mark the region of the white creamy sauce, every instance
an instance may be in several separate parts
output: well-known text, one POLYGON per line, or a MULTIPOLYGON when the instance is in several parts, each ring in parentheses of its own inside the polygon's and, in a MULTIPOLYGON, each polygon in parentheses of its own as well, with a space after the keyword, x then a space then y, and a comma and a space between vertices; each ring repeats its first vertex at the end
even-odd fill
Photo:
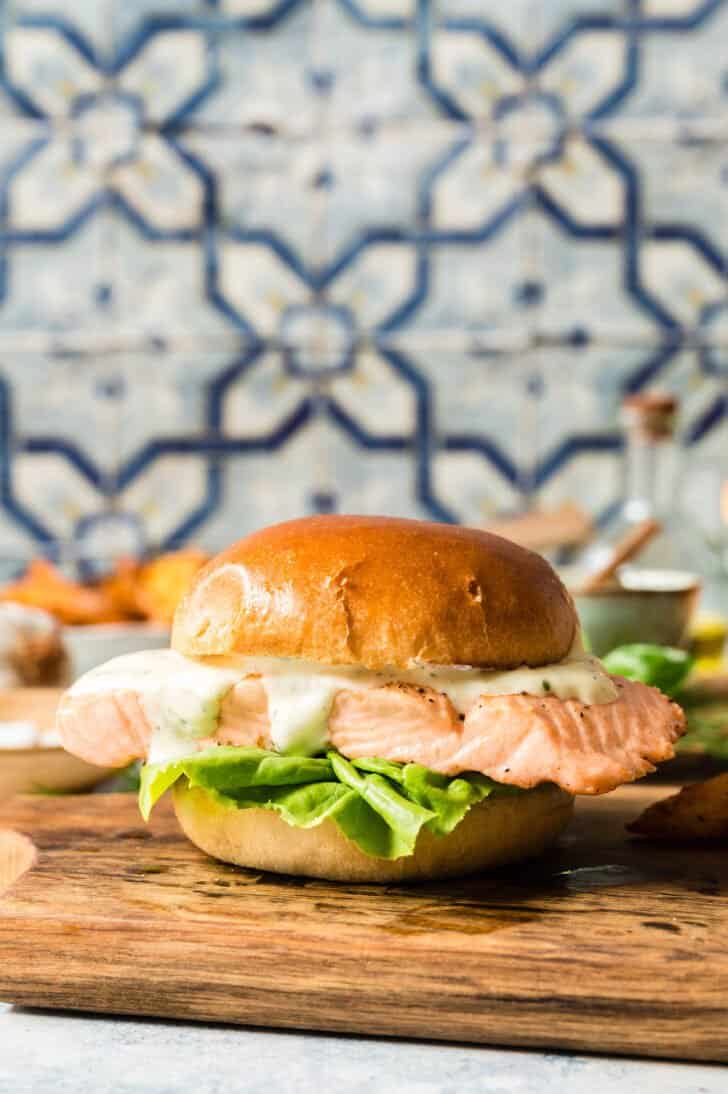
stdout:
POLYGON ((77 695, 109 690, 130 690, 140 694, 153 728, 149 762, 160 762, 182 757, 194 751, 193 739, 211 736, 217 728, 221 704, 229 689, 246 676, 258 675, 267 693, 271 740, 277 751, 311 755, 323 749, 328 739, 328 720, 334 697, 339 690, 365 690, 395 682, 430 688, 447 694, 457 711, 464 714, 480 696, 523 694, 576 699, 588 705, 615 701, 618 690, 597 659, 585 654, 578 639, 564 661, 541 667, 491 671, 458 666, 416 665, 406 670, 379 673, 351 666, 329 666, 293 659, 242 657, 193 661, 171 650, 152 650, 121 656, 85 674, 70 690, 77 695))
POLYGON ((152 727, 149 762, 159 762, 179 758, 194 752, 193 739, 212 735, 217 727, 222 699, 243 674, 239 668, 213 666, 190 660, 169 649, 141 651, 117 657, 85 674, 71 687, 71 694, 96 694, 107 691, 132 691, 139 694, 152 727))

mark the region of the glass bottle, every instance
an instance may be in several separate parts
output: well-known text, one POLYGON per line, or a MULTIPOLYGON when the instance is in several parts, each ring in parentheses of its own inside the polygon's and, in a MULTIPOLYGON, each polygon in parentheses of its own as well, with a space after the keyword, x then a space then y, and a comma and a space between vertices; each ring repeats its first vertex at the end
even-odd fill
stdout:
MULTIPOLYGON (((694 421, 687 438, 681 482, 681 511, 705 546, 706 557, 701 604, 704 614, 713 615, 715 625, 722 620, 724 628, 728 617, 728 418, 705 429, 705 422, 711 415, 705 414, 702 420, 694 421)), ((724 405, 728 405, 728 375, 720 398, 724 405)), ((702 630, 710 631, 710 619, 704 617, 702 630)))
POLYGON ((618 583, 627 588, 682 588, 689 579, 698 580, 706 565, 705 543, 694 528, 694 523, 681 514, 677 502, 679 491, 680 453, 675 437, 678 402, 674 395, 658 392, 629 395, 623 400, 620 417, 625 436, 622 500, 605 521, 596 540, 588 545, 581 558, 579 569, 585 575, 602 568, 612 556, 613 549, 628 533, 649 520, 658 521, 660 529, 635 558, 622 565, 618 571, 618 583))

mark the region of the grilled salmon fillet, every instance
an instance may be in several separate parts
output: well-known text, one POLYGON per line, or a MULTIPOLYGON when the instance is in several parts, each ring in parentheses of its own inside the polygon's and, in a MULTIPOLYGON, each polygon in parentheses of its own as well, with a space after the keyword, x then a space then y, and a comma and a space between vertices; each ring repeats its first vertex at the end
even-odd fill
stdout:
MULTIPOLYGON (((431 689, 405 684, 390 684, 365 690, 340 690, 334 698, 328 723, 331 745, 349 758, 372 757, 422 764, 445 775, 478 771, 501 783, 528 788, 547 781, 573 794, 600 794, 651 772, 657 762, 673 757, 675 742, 685 729, 684 713, 657 689, 616 677, 618 696, 613 702, 587 705, 577 700, 526 695, 483 695, 460 715, 446 695, 431 689)), ((68 691, 61 701, 57 724, 65 749, 88 761, 103 766, 120 766, 147 756, 152 733, 151 719, 143 693, 127 689, 77 694, 68 691)), ((202 749, 213 744, 270 747, 267 695, 261 677, 248 676, 230 688, 222 702, 215 734, 193 742, 193 747, 202 749)))

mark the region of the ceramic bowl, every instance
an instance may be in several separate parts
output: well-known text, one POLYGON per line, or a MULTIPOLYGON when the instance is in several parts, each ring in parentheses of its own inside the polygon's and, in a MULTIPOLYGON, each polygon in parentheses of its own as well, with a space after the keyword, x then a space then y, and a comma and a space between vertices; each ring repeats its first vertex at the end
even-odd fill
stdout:
POLYGON ((66 752, 57 741, 54 730, 55 714, 62 690, 55 688, 19 688, 0 691, 0 801, 17 793, 45 792, 60 793, 87 790, 112 774, 110 770, 89 764, 66 752))
MULTIPOLYGON (((572 591, 580 619, 591 649, 596 656, 603 656, 617 646, 639 642, 653 643, 678 647, 685 644, 700 592, 700 584, 693 574, 680 574, 676 571, 660 571, 662 584, 656 576, 651 587, 640 586, 640 580, 632 576, 636 588, 619 585, 590 593, 572 591)), ((630 580, 629 575, 621 576, 623 580, 630 580)))
POLYGON ((66 626, 63 630, 63 640, 71 659, 73 677, 75 678, 104 662, 118 656, 136 651, 162 648, 169 645, 170 635, 169 629, 161 625, 149 623, 111 623, 83 626, 66 626))

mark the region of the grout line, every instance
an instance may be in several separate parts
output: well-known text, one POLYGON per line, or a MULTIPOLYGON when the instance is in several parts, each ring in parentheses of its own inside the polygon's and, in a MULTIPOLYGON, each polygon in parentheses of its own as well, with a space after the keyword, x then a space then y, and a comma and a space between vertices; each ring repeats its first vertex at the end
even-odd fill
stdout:
MULTIPOLYGON (((655 351, 669 347, 669 341, 658 337, 610 336, 600 334, 577 346, 568 338, 536 332, 521 338, 523 327, 504 327, 500 338, 490 332, 482 336, 477 329, 455 328, 385 336, 377 336, 376 331, 362 330, 355 343, 357 348, 368 347, 375 353, 378 346, 398 346, 405 352, 412 350, 452 348, 466 355, 476 355, 490 352, 506 356, 527 351, 558 350, 581 355, 591 350, 610 349, 655 351), (516 337, 509 340, 506 335, 510 330, 516 337)), ((64 341, 55 336, 42 335, 37 342, 29 337, 0 336, 0 355, 26 356, 71 359, 125 354, 135 357, 153 357, 161 361, 184 355, 202 356, 209 353, 242 354, 257 345, 268 351, 290 348, 291 343, 276 337, 266 337, 255 341, 233 336, 228 339, 217 339, 209 336, 147 340, 117 335, 108 340, 93 337, 64 341)), ((728 350, 728 334, 709 339, 691 337, 687 332, 685 338, 674 346, 675 355, 705 347, 728 350)), ((316 349, 316 338, 296 340, 295 345, 301 348, 316 349)))
MULTIPOLYGON (((687 139, 723 146, 728 139, 728 109, 717 115, 702 114, 697 118, 678 121, 674 115, 650 115, 632 118, 622 116, 606 121, 593 122, 572 120, 568 124, 580 133, 648 144, 679 144, 687 139)), ((332 122, 332 110, 325 106, 314 128, 304 130, 282 128, 262 135, 254 122, 235 124, 222 122, 186 120, 177 131, 182 141, 186 135, 225 139, 233 137, 281 140, 291 143, 308 143, 324 134, 328 137, 356 138, 363 136, 356 122, 332 122)), ((429 118, 378 118, 374 127, 377 135, 396 135, 421 132, 432 133, 476 133, 484 136, 498 134, 500 124, 490 116, 472 116, 460 121, 434 115, 429 118)), ((520 121, 522 135, 514 143, 528 144, 542 139, 544 128, 524 118, 520 121)), ((59 128, 67 122, 66 114, 51 114, 48 119, 37 120, 35 124, 42 127, 47 122, 59 128)), ((157 135, 165 127, 149 119, 144 126, 157 135)), ((3 120, 14 119, 32 124, 34 120, 19 114, 12 114, 3 120)), ((114 77, 107 77, 107 84, 113 85, 114 77)), ((368 132, 365 139, 372 140, 368 132)))

